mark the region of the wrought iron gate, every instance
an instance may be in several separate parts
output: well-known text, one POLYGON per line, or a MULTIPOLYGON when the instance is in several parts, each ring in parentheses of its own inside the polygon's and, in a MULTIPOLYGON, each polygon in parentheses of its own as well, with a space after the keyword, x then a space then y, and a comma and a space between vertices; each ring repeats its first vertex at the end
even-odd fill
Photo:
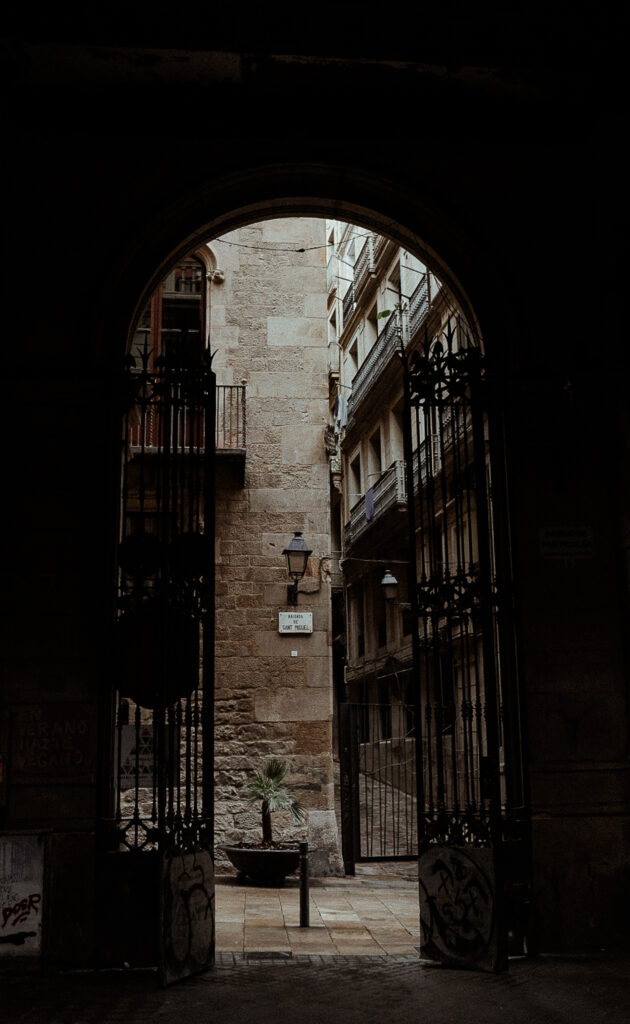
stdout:
POLYGON ((415 626, 412 637, 416 687, 416 735, 421 944, 423 955, 450 963, 496 970, 505 967, 508 929, 506 895, 526 886, 525 873, 508 867, 523 861, 524 795, 517 693, 513 665, 509 579, 505 570, 504 506, 497 474, 491 479, 492 420, 486 365, 480 349, 460 317, 452 318, 439 338, 428 338, 412 354, 401 347, 405 392, 405 437, 410 549, 410 593, 415 626))
POLYGON ((416 859, 417 853, 415 718, 413 708, 401 703, 391 704, 343 703, 340 708, 342 749, 341 754, 342 785, 346 787, 342 795, 342 807, 347 818, 343 823, 344 861, 352 872, 354 862, 366 861, 416 859))
MULTIPOLYGON (((138 963, 159 961, 164 984, 210 966, 214 953, 214 913, 212 752, 213 746, 214 512, 215 378, 207 351, 200 346, 199 338, 162 332, 157 352, 146 343, 130 358, 126 377, 129 396, 123 436, 121 533, 118 549, 118 603, 113 704, 111 817, 108 824, 109 889, 129 898, 125 960, 138 963)), ((115 928, 110 928, 111 958, 118 959, 121 947, 115 928)))

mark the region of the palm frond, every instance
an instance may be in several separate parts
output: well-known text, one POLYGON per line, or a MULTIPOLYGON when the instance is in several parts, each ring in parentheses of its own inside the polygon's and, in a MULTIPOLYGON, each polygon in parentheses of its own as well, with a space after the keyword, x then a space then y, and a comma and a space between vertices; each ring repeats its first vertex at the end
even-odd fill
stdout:
POLYGON ((307 818, 307 814, 305 809, 297 800, 293 799, 289 807, 290 812, 294 821, 298 824, 301 824, 305 822, 307 818))
POLYGON ((263 773, 265 778, 278 785, 283 781, 287 774, 288 770, 288 766, 286 762, 279 759, 272 759, 264 764, 263 773))
POLYGON ((243 789, 247 801, 251 804, 262 802, 268 812, 273 812, 283 810, 289 811, 294 821, 299 824, 303 823, 306 819, 306 811, 286 786, 281 784, 288 772, 288 766, 286 762, 279 759, 271 759, 244 784, 243 789))

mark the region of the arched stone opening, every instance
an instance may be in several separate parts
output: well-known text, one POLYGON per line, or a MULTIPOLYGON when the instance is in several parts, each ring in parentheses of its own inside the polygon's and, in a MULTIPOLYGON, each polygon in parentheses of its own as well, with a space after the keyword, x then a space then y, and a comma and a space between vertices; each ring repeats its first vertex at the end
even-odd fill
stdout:
POLYGON ((472 324, 482 324, 484 343, 496 358, 508 362, 522 326, 517 310, 510 307, 505 263, 440 200, 427 175, 426 193, 420 181, 412 188, 348 165, 285 164, 280 166, 266 165, 212 179, 211 183, 170 201, 167 196, 159 216, 147 223, 102 279, 98 321, 94 326, 95 340, 106 361, 113 356, 112 337, 127 339, 143 306, 173 261, 216 236, 248 223, 281 217, 329 217, 356 223, 395 240, 435 268, 472 324))
POLYGON ((352 203, 333 203, 325 198, 315 198, 298 195, 290 198, 282 197, 275 200, 255 203, 212 220, 203 227, 190 234, 162 261, 146 286, 136 308, 130 331, 132 333, 139 311, 145 304, 157 280, 162 278, 166 270, 185 255, 199 250, 201 239, 223 238, 227 228, 232 230, 237 227, 255 225, 289 217, 308 217, 341 216, 376 232, 385 232, 388 237, 405 246, 433 270, 439 269, 440 278, 446 282, 452 299, 463 313, 476 340, 477 348, 482 349, 479 326, 468 297, 455 275, 415 233, 395 223, 389 218, 378 214, 352 203))
MULTIPOLYGON (((617 423, 623 420, 623 376, 610 374, 611 361, 595 358, 600 324, 614 323, 608 256, 585 274, 579 254, 602 249, 588 181, 592 154, 554 151, 548 160, 532 149, 475 148, 456 166, 446 150, 426 152, 417 138, 404 164, 378 177, 351 164, 280 163, 281 156, 294 162, 297 146, 264 144, 269 165, 252 170, 250 144, 197 148, 194 169, 172 157, 153 175, 130 163, 127 144, 70 143, 59 149, 47 189, 28 191, 28 201, 7 211, 14 248, 27 261, 27 242, 44 232, 56 241, 56 253, 74 273, 73 316, 60 300, 55 275, 40 275, 38 304, 11 278, 25 302, 13 308, 17 344, 6 347, 5 366, 17 385, 6 389, 7 436, 20 438, 7 448, 7 479, 13 481, 5 570, 8 574, 5 698, 10 722, 18 722, 23 703, 33 715, 52 713, 58 700, 90 705, 89 736, 96 738, 94 707, 111 682, 107 661, 113 555, 110 540, 119 468, 119 407, 111 400, 135 309, 161 264, 221 213, 282 202, 284 197, 317 196, 352 219, 354 203, 422 236, 463 281, 482 328, 484 343, 503 373, 505 428, 509 459, 523 677, 528 699, 530 778, 534 791, 534 904, 542 949, 598 948, 627 941, 619 894, 627 891, 627 682, 624 667, 625 584, 619 572, 617 482, 625 472, 617 423), (558 526, 580 527, 582 538, 595 540, 579 561, 557 558, 538 530, 558 526), (542 241, 552 272, 550 280, 537 274, 542 241), (94 206, 95 187, 109 201, 94 206), (93 174, 85 174, 85 154, 91 155, 93 174), (27 322, 17 313, 29 306, 27 322)), ((48 913, 57 930, 46 955, 84 962, 99 932, 93 912, 94 776, 60 777, 34 790, 35 771, 18 774, 9 766, 6 828, 54 828, 48 913)), ((27 146, 25 183, 32 185, 40 154, 27 146)), ((619 332, 606 333, 613 355, 622 351, 619 332)))

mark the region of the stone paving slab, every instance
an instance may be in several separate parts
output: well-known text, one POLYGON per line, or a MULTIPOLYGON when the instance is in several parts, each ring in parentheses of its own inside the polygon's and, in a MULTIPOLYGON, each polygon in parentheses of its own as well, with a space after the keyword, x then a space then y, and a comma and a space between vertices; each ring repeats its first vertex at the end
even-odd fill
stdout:
POLYGON ((283 888, 275 889, 237 884, 233 878, 219 879, 216 888, 217 950, 248 953, 274 950, 299 952, 306 948, 312 953, 326 956, 352 954, 398 954, 402 951, 417 958, 419 927, 418 891, 414 865, 399 866, 375 865, 365 870, 359 869, 355 877, 311 879, 309 910, 309 928, 299 927, 299 889, 296 879, 289 879, 283 888), (241 943, 238 934, 239 920, 241 927, 241 943))

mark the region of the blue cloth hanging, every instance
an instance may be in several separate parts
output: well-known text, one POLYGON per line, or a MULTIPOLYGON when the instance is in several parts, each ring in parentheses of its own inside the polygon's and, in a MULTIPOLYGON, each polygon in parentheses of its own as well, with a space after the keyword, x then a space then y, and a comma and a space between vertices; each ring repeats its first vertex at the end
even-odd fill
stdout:
POLYGON ((370 521, 373 517, 374 513, 374 492, 373 488, 369 488, 366 492, 365 497, 365 514, 366 520, 370 521))

